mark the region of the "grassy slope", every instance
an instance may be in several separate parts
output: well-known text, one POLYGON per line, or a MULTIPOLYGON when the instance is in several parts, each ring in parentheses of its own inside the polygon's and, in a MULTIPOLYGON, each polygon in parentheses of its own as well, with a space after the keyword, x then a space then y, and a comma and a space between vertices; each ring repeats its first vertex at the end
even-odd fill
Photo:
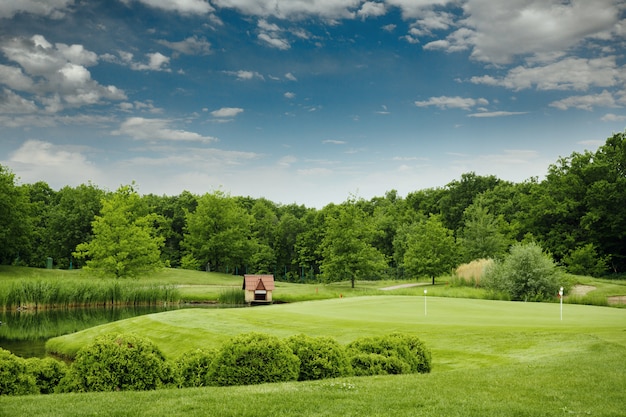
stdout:
POLYGON ((559 304, 520 303, 428 297, 428 316, 424 315, 423 297, 383 296, 337 299, 236 310, 182 310, 135 318, 60 338, 54 342, 85 343, 100 331, 132 331, 153 338, 170 358, 198 345, 218 345, 229 335, 252 330, 270 332, 281 336, 301 332, 316 335, 332 335, 344 343, 362 335, 380 334, 396 330, 417 333, 433 351, 434 371, 429 375, 353 378, 301 383, 269 384, 257 386, 118 393, 78 394, 0 398, 0 416, 96 415, 277 416, 414 416, 550 416, 573 415, 622 416, 626 395, 626 310, 565 304, 563 321, 559 320, 559 304))

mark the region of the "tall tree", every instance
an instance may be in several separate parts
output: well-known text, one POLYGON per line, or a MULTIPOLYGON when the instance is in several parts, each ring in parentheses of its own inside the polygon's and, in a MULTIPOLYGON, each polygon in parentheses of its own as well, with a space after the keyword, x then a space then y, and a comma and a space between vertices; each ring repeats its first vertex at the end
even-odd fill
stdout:
POLYGON ((73 187, 65 186, 56 193, 55 201, 49 209, 46 234, 47 246, 50 256, 54 258, 55 263, 62 268, 67 268, 74 265, 72 253, 80 243, 85 243, 91 241, 93 234, 92 224, 96 215, 100 214, 102 203, 105 193, 93 184, 89 183, 73 187))
POLYGON ((507 228, 506 223, 502 216, 495 216, 489 212, 488 208, 482 205, 479 197, 476 202, 471 205, 465 210, 463 218, 463 226, 459 234, 458 243, 465 262, 469 262, 478 259, 501 259, 506 253, 510 242, 505 233, 507 228))
POLYGON ((457 250, 455 241, 452 231, 446 228, 438 215, 432 215, 425 219, 405 226, 405 230, 398 234, 396 242, 397 252, 402 258, 401 266, 403 266, 407 274, 417 277, 432 277, 434 285, 435 277, 448 272, 457 264, 457 250))
POLYGON ((252 233, 253 217, 232 198, 228 195, 220 191, 205 194, 198 198, 198 204, 194 212, 188 212, 186 231, 182 245, 187 253, 184 258, 183 266, 189 268, 206 268, 213 271, 231 271, 237 267, 244 267, 248 264, 256 246, 252 233))
POLYGON ((94 236, 90 242, 82 243, 77 246, 74 256, 80 259, 86 259, 86 268, 92 269, 107 275, 112 275, 116 277, 132 277, 153 271, 163 266, 160 256, 160 251, 163 245, 163 238, 156 234, 155 223, 157 222, 156 215, 147 213, 140 197, 131 185, 121 187, 114 193, 104 199, 100 216, 96 216, 92 224, 94 236))
POLYGON ((327 226, 324 238, 322 242, 322 249, 323 259, 320 267, 323 275, 328 281, 338 281, 349 279, 353 289, 355 285, 355 281, 367 278, 378 277, 387 267, 385 256, 372 245, 375 231, 370 220, 354 201, 350 201, 340 206, 336 217, 327 218, 327 226))
POLYGON ((25 189, 16 185, 15 180, 15 175, 7 168, 0 164, 0 263, 5 264, 13 263, 19 260, 20 255, 28 249, 31 230, 30 207, 28 196, 25 189))

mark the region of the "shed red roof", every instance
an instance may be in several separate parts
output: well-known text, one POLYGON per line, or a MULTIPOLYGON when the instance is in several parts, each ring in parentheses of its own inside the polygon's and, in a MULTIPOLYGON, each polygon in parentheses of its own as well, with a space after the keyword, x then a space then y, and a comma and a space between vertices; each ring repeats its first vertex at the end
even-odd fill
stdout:
POLYGON ((244 275, 243 289, 253 291, 258 289, 263 290, 271 291, 275 288, 273 275, 244 275))

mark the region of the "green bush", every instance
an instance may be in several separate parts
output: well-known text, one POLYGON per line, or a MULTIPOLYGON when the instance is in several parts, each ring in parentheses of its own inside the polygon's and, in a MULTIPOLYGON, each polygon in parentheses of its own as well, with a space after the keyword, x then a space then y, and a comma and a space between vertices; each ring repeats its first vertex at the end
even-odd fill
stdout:
POLYGON ((247 333, 233 338, 223 346, 214 360, 212 368, 212 378, 217 385, 223 386, 257 384, 298 380, 300 361, 285 341, 273 336, 257 333, 247 333))
POLYGON ((35 378, 28 372, 27 364, 25 360, 12 354, 10 351, 0 348, 0 395, 16 395, 35 394, 39 392, 37 387, 35 378))
POLYGON ((175 363, 177 369, 179 381, 179 386, 184 387, 200 387, 213 385, 211 377, 211 365, 217 353, 217 350, 198 349, 181 356, 175 363))
POLYGON ((355 376, 390 375, 410 373, 410 365, 396 356, 386 356, 382 354, 374 353, 366 353, 356 351, 351 358, 351 366, 355 376))
POLYGON ((287 344, 289 345, 293 352, 300 360, 300 370, 298 380, 316 380, 328 378, 332 378, 349 375, 352 373, 350 362, 344 347, 335 340, 329 337, 312 337, 301 334, 286 339, 287 344))
POLYGON ((493 291, 507 294, 511 300, 538 301, 554 298, 558 292, 563 280, 561 273, 550 256, 543 252, 542 248, 536 243, 518 244, 511 247, 509 255, 501 262, 497 262, 488 268, 482 283, 486 288, 493 291))
POLYGON ((589 275, 594 277, 598 277, 607 273, 610 256, 598 256, 595 246, 592 244, 587 244, 571 251, 563 258, 563 262, 566 266, 567 271, 572 274, 581 275, 589 275))
POLYGON ((388 335, 373 337, 358 338, 347 346, 351 356, 351 364, 355 375, 397 374, 412 373, 428 373, 431 369, 431 353, 420 340, 415 336, 398 333, 393 333, 388 335))
POLYGON ((171 368, 158 348, 151 341, 132 335, 124 334, 120 335, 108 334, 97 338, 94 343, 83 348, 78 352, 75 359, 61 385, 60 390, 84 392, 95 391, 145 390, 156 389, 165 386, 174 382, 174 376, 171 368))
POLYGON ((67 372, 67 365, 63 362, 50 358, 46 358, 42 359, 38 358, 28 358, 26 362, 28 373, 34 377, 38 391, 42 394, 49 394, 54 393, 61 380, 64 378, 67 372))

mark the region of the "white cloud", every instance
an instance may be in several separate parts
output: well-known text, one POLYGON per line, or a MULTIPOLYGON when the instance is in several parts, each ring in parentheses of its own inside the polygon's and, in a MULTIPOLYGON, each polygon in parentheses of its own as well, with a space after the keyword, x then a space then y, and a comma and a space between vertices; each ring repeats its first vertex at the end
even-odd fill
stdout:
POLYGON ((170 128, 171 120, 154 118, 149 119, 140 117, 131 117, 122 123, 119 129, 112 132, 112 134, 117 136, 122 135, 128 136, 136 140, 157 141, 181 141, 202 142, 206 143, 216 141, 216 138, 209 136, 203 136, 197 133, 183 130, 175 130, 170 128))
MULTIPOLYGON (((150 7, 157 8, 166 11, 177 12, 183 14, 206 14, 215 10, 206 0, 135 0, 150 7)), ((133 0, 121 0, 125 3, 129 3, 133 0)))
POLYGON ((101 177, 101 171, 81 153, 79 148, 68 146, 55 145, 48 142, 37 140, 28 140, 10 155, 8 163, 24 183, 32 183, 44 179, 50 186, 59 187, 67 185, 77 185, 91 180, 98 181, 101 177))
POLYGON ((381 2, 366 1, 357 12, 357 16, 364 19, 371 17, 377 17, 385 15, 386 11, 385 4, 381 2))
POLYGON ((607 114, 601 118, 602 121, 609 122, 619 122, 626 121, 626 115, 618 115, 611 113, 607 114))
POLYGON ((593 110, 594 107, 617 107, 617 104, 612 94, 605 90, 602 93, 589 95, 573 96, 550 103, 550 106, 555 107, 561 110, 566 110, 570 108, 576 108, 589 111, 593 110))
POLYGON ((322 143, 325 144, 340 145, 344 145, 348 143, 346 141, 336 140, 323 140, 322 143))
POLYGON ((437 97, 432 97, 428 100, 424 101, 415 101, 415 105, 419 107, 424 107, 435 106, 442 109, 457 108, 465 110, 469 110, 473 107, 478 105, 483 106, 489 104, 488 100, 481 98, 477 99, 469 98, 465 98, 457 96, 453 97, 443 96, 437 97))
POLYGON ((506 117, 506 116, 521 115, 529 113, 527 112, 522 112, 500 111, 495 111, 493 112, 484 112, 469 114, 468 117, 481 118, 506 117))
POLYGON ((0 18, 12 18, 16 15, 22 13, 27 13, 59 19, 63 17, 70 7, 74 2, 74 0, 48 0, 44 1, 38 0, 24 0, 14 1, 9 0, 0 2, 0 18))
POLYGON ((233 76, 240 80, 251 80, 256 78, 257 79, 264 80, 264 76, 261 74, 255 71, 240 70, 238 71, 224 71, 225 74, 233 76))
POLYGON ((198 38, 196 35, 177 42, 172 42, 165 40, 159 40, 158 42, 163 45, 168 47, 180 53, 188 55, 208 55, 212 53, 211 48, 211 44, 204 38, 198 38))
POLYGON ((577 45, 585 39, 611 29, 618 21, 620 13, 619 0, 598 0, 590 1, 578 0, 565 2, 558 0, 509 0, 505 2, 489 0, 468 0, 463 6, 466 16, 462 23, 474 32, 472 38, 472 58, 482 61, 497 63, 509 63, 514 56, 565 50, 577 45))
POLYGON ((423 16, 424 12, 430 10, 435 6, 444 6, 450 3, 454 3, 457 1, 451 0, 386 0, 387 4, 397 7, 401 9, 403 18, 407 19, 412 18, 417 18, 423 16))
MULTIPOLYGON (((144 63, 130 62, 130 68, 134 70, 141 71, 145 70, 156 71, 163 71, 170 72, 171 70, 167 67, 169 64, 170 58, 158 52, 154 53, 149 53, 145 55, 148 57, 148 63, 144 63)), ((131 58, 132 60, 132 53, 131 58)))
POLYGON ((488 75, 479 77, 472 77, 470 81, 475 84, 482 84, 505 87, 517 91, 534 87, 539 90, 586 90, 591 87, 609 87, 617 85, 623 80, 624 68, 618 67, 614 55, 600 58, 589 59, 574 57, 566 58, 556 62, 541 66, 518 66, 512 69, 503 77, 499 78, 488 75))
POLYGON ((266 44, 266 45, 271 47, 282 50, 287 50, 291 47, 288 41, 275 35, 267 33, 260 33, 257 38, 266 44))
POLYGON ((8 39, 0 44, 0 49, 10 61, 17 63, 21 67, 0 65, 0 83, 14 90, 31 94, 30 99, 41 104, 50 112, 57 112, 67 107, 77 107, 96 104, 109 100, 122 100, 126 98, 125 92, 112 85, 103 86, 91 78, 91 74, 87 67, 97 64, 98 60, 96 53, 87 50, 81 45, 68 45, 61 43, 53 45, 40 35, 35 35, 30 38, 16 38, 8 39))
POLYGON ((293 74, 289 72, 290 73, 286 73, 285 76, 286 79, 292 81, 297 81, 297 79, 293 74))
POLYGON ((355 14, 353 10, 361 3, 361 0, 326 0, 288 1, 277 2, 276 0, 212 0, 214 5, 221 8, 232 8, 248 15, 267 17, 272 16, 283 19, 303 19, 312 16, 316 16, 327 19, 334 19, 353 18, 355 14))
POLYGON ((218 118, 229 118, 236 117, 236 116, 244 111, 245 110, 241 108, 225 107, 211 112, 211 116, 218 118))
POLYGON ((296 97, 296 94, 292 92, 285 92, 284 95, 284 97, 288 99, 292 99, 296 97))

